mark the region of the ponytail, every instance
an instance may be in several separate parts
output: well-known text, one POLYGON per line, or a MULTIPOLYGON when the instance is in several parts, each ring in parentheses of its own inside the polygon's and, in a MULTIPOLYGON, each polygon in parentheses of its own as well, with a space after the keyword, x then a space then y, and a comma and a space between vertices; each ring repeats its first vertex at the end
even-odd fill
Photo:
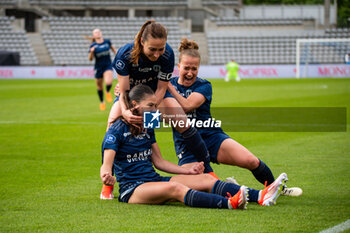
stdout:
POLYGON ((150 35, 153 39, 163 39, 163 38, 167 39, 167 31, 163 25, 153 20, 147 20, 143 25, 140 30, 135 37, 134 44, 134 46, 131 52, 131 63, 136 64, 138 64, 138 61, 143 51, 143 47, 141 43, 141 38, 145 43, 148 39, 150 35))
POLYGON ((85 35, 85 37, 84 35, 85 39, 89 40, 91 44, 92 43, 95 42, 95 38, 94 38, 91 36, 89 36, 85 35))

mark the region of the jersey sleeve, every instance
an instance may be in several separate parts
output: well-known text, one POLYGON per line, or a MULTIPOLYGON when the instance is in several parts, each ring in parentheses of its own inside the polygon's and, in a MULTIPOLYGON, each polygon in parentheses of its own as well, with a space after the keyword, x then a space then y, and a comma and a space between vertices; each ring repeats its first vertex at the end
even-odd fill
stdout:
POLYGON ((121 134, 117 132, 115 130, 113 131, 108 131, 106 134, 105 139, 103 143, 103 148, 106 149, 111 149, 117 152, 119 148, 120 142, 121 144, 120 140, 121 140, 119 136, 121 134))
POLYGON ((174 64, 175 56, 172 48, 167 44, 166 45, 166 50, 163 55, 164 57, 164 61, 158 74, 157 78, 162 81, 169 81, 172 76, 172 75, 174 68, 174 64))
POLYGON ((120 75, 125 76, 129 75, 129 66, 128 68, 129 60, 129 55, 130 53, 125 49, 125 45, 118 50, 118 51, 113 61, 112 66, 116 73, 120 75))
POLYGON ((193 90, 193 91, 201 94, 209 101, 211 101, 212 95, 212 86, 210 82, 206 81, 203 83, 193 90))

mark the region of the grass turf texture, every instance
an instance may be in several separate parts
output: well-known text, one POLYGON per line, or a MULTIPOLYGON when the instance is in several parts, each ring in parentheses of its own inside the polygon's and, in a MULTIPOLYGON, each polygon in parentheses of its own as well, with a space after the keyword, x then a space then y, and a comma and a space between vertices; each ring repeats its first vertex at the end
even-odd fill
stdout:
MULTIPOLYGON (((179 203, 170 203, 158 206, 124 204, 117 201, 105 201, 99 200, 101 185, 99 170, 101 162, 100 147, 104 134, 108 112, 99 111, 95 85, 93 80, 0 80, 0 232, 211 232, 317 232, 345 221, 350 218, 350 132, 319 133, 296 132, 229 132, 229 135, 245 146, 269 165, 276 177, 282 172, 287 172, 289 179, 288 186, 300 186, 304 191, 303 196, 297 198, 280 197, 276 206, 264 207, 251 203, 246 211, 191 208, 179 203)), ((243 107, 299 107, 350 107, 350 79, 340 79, 274 80, 243 80, 239 83, 234 82, 226 83, 222 80, 211 80, 213 87, 213 106, 220 107, 236 106, 243 107)), ((214 170, 221 179, 234 175, 240 183, 253 188, 262 188, 249 171, 235 167, 224 165, 214 165, 214 170)), ((158 132, 156 136, 164 158, 176 163, 171 132, 158 132)), ((116 187, 114 194, 119 195, 116 187)), ((107 104, 108 110, 112 104, 107 104)))

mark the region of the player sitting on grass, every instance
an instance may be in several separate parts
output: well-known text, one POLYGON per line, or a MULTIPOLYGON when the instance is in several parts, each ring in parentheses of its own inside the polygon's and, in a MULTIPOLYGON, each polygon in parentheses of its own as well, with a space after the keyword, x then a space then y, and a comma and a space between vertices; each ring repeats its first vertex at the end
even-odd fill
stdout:
MULTIPOLYGON (((234 209, 245 209, 248 201, 248 194, 250 202, 256 202, 264 206, 274 205, 278 197, 283 186, 287 180, 287 175, 283 173, 269 186, 262 190, 256 190, 234 184, 221 181, 208 174, 201 174, 204 169, 203 162, 199 163, 198 162, 187 168, 179 166, 163 159, 156 141, 153 129, 143 129, 142 124, 132 125, 122 118, 124 117, 119 117, 106 133, 103 141, 102 150, 103 163, 100 170, 100 176, 104 185, 114 185, 116 179, 112 174, 114 173, 119 183, 119 202, 142 204, 161 204, 171 200, 176 200, 184 203, 189 206, 194 207, 234 209), (153 165, 158 169, 167 172, 177 174, 183 174, 170 177, 164 177, 155 172, 153 165)), ((124 95, 126 106, 129 109, 136 115, 143 115, 144 111, 156 111, 156 97, 151 88, 145 85, 137 85, 124 95)))
MULTIPOLYGON (((212 87, 210 82, 204 79, 197 77, 200 63, 200 56, 197 43, 186 38, 181 41, 179 49, 180 54, 178 67, 179 71, 179 77, 173 77, 168 86, 168 92, 165 97, 174 98, 178 101, 188 115, 195 119, 204 121, 211 118, 210 107, 212 99, 212 87)), ((275 179, 269 167, 262 161, 255 156, 246 148, 231 138, 219 127, 204 127, 197 129, 204 141, 210 154, 210 161, 216 163, 221 163, 241 167, 250 170, 256 179, 263 184, 271 185, 275 179)), ((173 129, 173 136, 175 145, 175 149, 179 160, 179 165, 191 167, 193 162, 198 161, 184 145, 182 136, 173 129)), ((300 196, 302 192, 300 188, 286 188, 283 193, 290 196, 300 196)))
MULTIPOLYGON (((167 41, 167 30, 163 25, 152 20, 146 21, 137 34, 133 43, 129 43, 121 47, 118 51, 113 63, 113 67, 117 73, 118 83, 120 90, 120 96, 116 98, 109 115, 108 122, 108 128, 119 116, 123 116, 126 121, 131 124, 142 124, 144 119, 140 116, 134 115, 130 110, 126 108, 123 97, 126 91, 139 84, 143 84, 148 86, 154 91, 157 98, 157 105, 163 109, 164 116, 170 117, 163 117, 167 120, 174 118, 173 120, 187 120, 186 116, 178 102, 173 98, 164 99, 168 84, 174 69, 174 53, 167 41)), ((205 144, 195 127, 177 125, 175 128, 183 137, 187 148, 197 159, 202 161, 209 160, 208 152, 205 144)), ((102 186, 102 194, 107 194, 108 198, 110 189, 102 186)))
POLYGON ((102 33, 100 29, 94 29, 92 33, 92 43, 89 48, 89 53, 88 57, 91 62, 95 57, 95 67, 94 65, 95 72, 95 76, 97 88, 98 95, 100 100, 100 109, 101 111, 105 110, 105 103, 103 100, 103 79, 106 83, 106 98, 108 102, 112 102, 112 96, 110 92, 112 85, 113 79, 113 75, 110 55, 109 50, 111 49, 116 55, 116 50, 112 44, 110 40, 105 39, 102 37, 102 33))

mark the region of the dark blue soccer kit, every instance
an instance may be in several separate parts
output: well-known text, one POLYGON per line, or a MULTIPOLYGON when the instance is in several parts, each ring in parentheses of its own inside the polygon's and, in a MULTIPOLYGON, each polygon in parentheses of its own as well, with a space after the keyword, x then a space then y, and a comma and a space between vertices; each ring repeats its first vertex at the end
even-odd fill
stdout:
POLYGON ((112 68, 110 54, 109 50, 110 50, 112 45, 110 40, 106 39, 101 43, 98 43, 94 42, 90 45, 89 50, 89 52, 92 47, 95 47, 94 53, 95 61, 94 70, 95 68, 95 78, 101 78, 103 77, 103 73, 108 70, 112 70, 112 68))

